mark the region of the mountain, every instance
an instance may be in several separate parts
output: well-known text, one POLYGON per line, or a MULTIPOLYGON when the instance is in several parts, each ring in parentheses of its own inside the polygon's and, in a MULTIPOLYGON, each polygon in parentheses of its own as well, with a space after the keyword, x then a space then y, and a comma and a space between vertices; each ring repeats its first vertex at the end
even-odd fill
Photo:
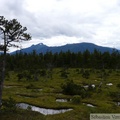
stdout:
MULTIPOLYGON (((88 51, 93 52, 94 50, 95 49, 101 51, 102 53, 104 52, 108 52, 112 53, 114 48, 104 47, 96 45, 92 43, 88 43, 82 42, 84 43, 69 44, 68 44, 61 46, 50 47, 45 45, 42 43, 35 45, 33 45, 27 48, 24 48, 24 49, 13 52, 12 54, 17 53, 15 52, 30 53, 34 51, 32 50, 35 50, 37 54, 42 53, 50 52, 51 51, 53 53, 59 52, 57 53, 61 52, 59 51, 65 52, 69 50, 72 52, 76 53, 80 51, 83 52, 86 50, 90 50, 88 51)), ((116 48, 115 50, 117 50, 116 48)))

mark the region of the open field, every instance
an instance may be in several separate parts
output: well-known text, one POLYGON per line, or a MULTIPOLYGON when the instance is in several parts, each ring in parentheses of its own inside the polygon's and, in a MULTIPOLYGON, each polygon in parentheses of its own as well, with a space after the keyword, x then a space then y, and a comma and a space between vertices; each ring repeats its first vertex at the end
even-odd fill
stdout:
MULTIPOLYGON (((17 114, 16 115, 20 116, 20 113, 23 114, 22 116, 31 114, 31 120, 34 118, 34 120, 42 119, 49 120, 80 120, 89 120, 90 113, 120 113, 120 107, 117 105, 120 100, 120 71, 118 70, 103 70, 89 69, 85 69, 65 68, 67 69, 59 68, 55 68, 51 70, 53 71, 48 70, 44 70, 47 72, 46 73, 45 75, 37 74, 37 80, 32 74, 30 79, 24 77, 20 78, 19 78, 18 74, 20 74, 20 70, 19 72, 15 72, 13 71, 9 72, 7 76, 4 84, 3 97, 4 100, 10 98, 8 97, 12 97, 16 102, 17 103, 28 103, 28 104, 43 108, 58 109, 63 109, 70 108, 74 110, 72 110, 64 113, 52 115, 43 115, 39 114, 41 113, 28 111, 24 112, 23 111, 17 114), (62 85, 63 86, 67 84, 67 81, 71 82, 72 80, 73 84, 81 86, 85 91, 85 95, 84 97, 80 97, 83 95, 79 94, 80 98, 80 102, 74 102, 73 99, 77 94, 73 95, 69 94, 64 94, 62 85), (88 71, 90 75, 84 75, 84 71, 88 71), (62 98, 63 102, 60 101, 62 98), (63 101, 66 100, 66 102, 63 101)), ((10 113, 11 118, 15 114, 11 113, 10 113)), ((2 114, 2 119, 0 118, 2 120, 4 119, 4 114, 2 114)), ((21 118, 23 119, 21 120, 26 120, 26 118, 21 118)), ((23 72, 27 72, 28 74, 28 71, 21 71, 23 72)))

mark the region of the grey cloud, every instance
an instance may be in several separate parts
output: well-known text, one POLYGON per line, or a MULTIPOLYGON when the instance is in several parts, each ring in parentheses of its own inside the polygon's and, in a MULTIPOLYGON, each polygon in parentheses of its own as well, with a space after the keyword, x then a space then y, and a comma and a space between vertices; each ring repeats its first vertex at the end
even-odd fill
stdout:
POLYGON ((23 10, 24 7, 23 6, 24 0, 19 0, 21 1, 15 0, 6 0, 1 2, 0 12, 1 16, 2 14, 8 18, 8 19, 12 19, 12 17, 17 17, 15 16, 21 15, 24 9, 23 10))
MULTIPOLYGON (((92 37, 93 29, 94 28, 95 30, 95 26, 98 24, 99 20, 95 18, 97 17, 87 15, 89 16, 78 14, 80 13, 74 14, 69 12, 71 11, 67 10, 64 13, 64 10, 60 11, 54 11, 54 13, 51 11, 47 13, 38 13, 35 15, 27 11, 26 10, 23 5, 24 4, 24 0, 19 1, 13 0, 11 1, 7 0, 7 2, 3 5, 7 7, 7 13, 9 10, 9 14, 13 17, 17 17, 18 20, 24 25, 24 24, 28 26, 30 30, 28 30, 32 33, 33 37, 38 38, 47 38, 55 36, 63 35, 71 37, 74 36, 79 37, 83 36, 81 37, 87 38, 92 37), (90 27, 88 24, 92 24, 94 25, 90 27)), ((6 12, 7 16, 9 16, 8 13, 7 14, 6 12)))
MULTIPOLYGON (((62 8, 56 9, 56 8, 46 11, 38 11, 37 13, 33 13, 27 10, 25 4, 25 0, 2 0, 1 4, 0 5, 0 14, 10 19, 15 18, 19 20, 24 27, 25 25, 28 29, 28 32, 32 34, 33 39, 46 39, 58 36, 64 36, 73 37, 82 38, 86 41, 99 43, 103 43, 97 36, 99 31, 100 36, 101 35, 102 35, 100 30, 108 30, 108 32, 111 31, 113 35, 109 37, 110 36, 106 36, 102 38, 103 41, 107 39, 107 43, 105 44, 112 44, 111 40, 112 41, 116 41, 116 46, 120 48, 118 45, 119 42, 120 44, 119 37, 120 27, 118 23, 114 23, 114 19, 113 22, 111 19, 113 19, 112 16, 113 16, 117 17, 120 12, 120 6, 119 8, 120 2, 115 4, 114 6, 110 7, 103 6, 101 9, 103 9, 99 12, 94 11, 92 12, 88 12, 84 14, 80 11, 75 12, 77 13, 71 12, 73 10, 62 8), (107 20, 110 22, 110 26, 108 25, 107 20), (115 30, 112 29, 114 28, 115 30)), ((62 0, 56 0, 56 2, 60 2, 61 1, 64 5, 64 1, 62 0)))
POLYGON ((82 37, 87 38, 91 36, 91 34, 94 34, 93 30, 101 23, 97 23, 98 19, 97 21, 94 17, 90 18, 89 15, 87 18, 87 16, 83 18, 79 17, 81 16, 80 14, 74 15, 69 13, 64 15, 65 14, 61 15, 59 13, 59 16, 56 14, 53 15, 51 12, 50 14, 46 16, 47 15, 39 15, 39 17, 37 17, 41 19, 38 19, 37 18, 37 23, 35 23, 39 26, 34 27, 36 32, 38 33, 39 30, 39 36, 44 37, 48 37, 46 38, 54 36, 65 35, 70 37, 74 36, 79 37, 84 36, 82 37), (94 24, 92 25, 91 26, 91 21, 94 24))

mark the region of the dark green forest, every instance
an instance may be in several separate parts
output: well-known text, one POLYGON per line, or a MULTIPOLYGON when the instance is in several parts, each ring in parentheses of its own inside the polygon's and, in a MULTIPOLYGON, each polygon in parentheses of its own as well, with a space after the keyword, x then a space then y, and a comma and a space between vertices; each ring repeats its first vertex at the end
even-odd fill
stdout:
MULTIPOLYGON (((13 55, 9 54, 7 54, 7 66, 6 64, 7 70, 29 70, 34 69, 34 70, 38 69, 49 68, 56 68, 60 67, 75 68, 86 68, 103 69, 119 69, 120 67, 120 54, 118 51, 112 50, 114 51, 110 54, 109 52, 100 53, 102 52, 95 50, 93 51, 95 52, 91 53, 87 50, 82 53, 81 52, 75 53, 69 51, 65 52, 63 52, 52 54, 52 52, 48 52, 45 54, 42 53, 38 54, 34 51, 33 52, 29 54, 20 52, 13 55)), ((0 57, 0 61, 1 63, 3 55, 1 53, 0 57)))

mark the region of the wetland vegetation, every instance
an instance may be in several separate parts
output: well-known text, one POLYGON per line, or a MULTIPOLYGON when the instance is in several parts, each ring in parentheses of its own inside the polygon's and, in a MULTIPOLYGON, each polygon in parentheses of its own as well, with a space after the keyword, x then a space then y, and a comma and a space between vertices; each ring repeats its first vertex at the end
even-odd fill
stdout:
MULTIPOLYGON (((4 84, 3 95, 3 104, 1 112, 0 111, 1 120, 10 120, 14 119, 23 120, 68 120, 66 119, 73 120, 89 120, 90 113, 120 113, 120 106, 119 108, 120 98, 120 54, 114 50, 112 54, 107 53, 101 53, 95 50, 93 54, 86 51, 83 53, 72 53, 69 51, 65 53, 59 53, 53 54, 49 52, 45 54, 36 54, 34 50, 32 54, 27 54, 21 53, 13 55, 7 55, 7 67, 6 76, 4 84), (32 106, 39 108, 49 109, 56 110, 61 110, 68 109, 68 111, 56 114, 50 115, 43 114, 38 112, 33 111, 32 106), (15 106, 20 103, 28 104, 27 105, 25 110, 15 106)), ((0 57, 2 60, 2 54, 0 57)))

